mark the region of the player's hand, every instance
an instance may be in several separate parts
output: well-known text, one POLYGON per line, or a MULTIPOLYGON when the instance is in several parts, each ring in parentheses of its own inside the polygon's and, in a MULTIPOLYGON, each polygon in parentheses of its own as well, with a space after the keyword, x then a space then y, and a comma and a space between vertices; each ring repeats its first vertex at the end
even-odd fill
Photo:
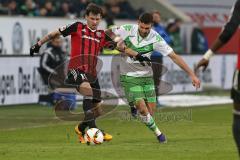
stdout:
POLYGON ((41 46, 37 43, 33 45, 30 49, 30 56, 32 56, 33 58, 34 54, 35 53, 39 53, 39 50, 41 46))
POLYGON ((195 67, 194 70, 195 73, 197 73, 201 66, 202 68, 203 66, 203 71, 205 71, 209 63, 209 60, 202 58, 195 67))
POLYGON ((151 61, 148 57, 144 56, 141 55, 143 54, 138 53, 135 58, 135 59, 139 61, 141 65, 145 66, 146 65, 142 62, 147 62, 148 65, 151 66, 151 62, 150 64, 151 61))
POLYGON ((194 75, 192 76, 191 77, 192 82, 193 86, 197 89, 200 88, 201 83, 199 79, 194 75))
POLYGON ((123 40, 122 39, 118 41, 117 44, 117 49, 122 52, 124 52, 126 48, 126 46, 123 40))

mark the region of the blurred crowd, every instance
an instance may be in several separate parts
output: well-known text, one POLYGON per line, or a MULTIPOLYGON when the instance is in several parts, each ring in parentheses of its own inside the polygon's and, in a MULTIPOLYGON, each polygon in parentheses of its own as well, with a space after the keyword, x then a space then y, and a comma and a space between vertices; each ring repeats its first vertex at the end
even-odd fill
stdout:
MULTIPOLYGON (((0 0, 0 15, 18 16, 41 17, 53 17, 78 18, 83 18, 85 11, 86 6, 90 3, 95 3, 101 6, 103 10, 104 14, 104 18, 108 27, 114 25, 114 19, 121 19, 136 20, 140 14, 144 12, 143 8, 136 9, 132 7, 129 0, 0 0)), ((160 25, 160 35, 163 37, 168 34, 167 43, 172 46, 177 53, 181 54, 186 52, 184 48, 184 43, 180 33, 182 23, 180 19, 169 19, 164 22, 161 21, 161 16, 158 12, 159 17, 156 23, 160 25), (163 32, 164 30, 164 34, 161 34, 163 32)), ((200 28, 195 28, 192 32, 191 47, 191 53, 194 54, 204 53, 208 47, 206 38, 204 34, 200 28)))
MULTIPOLYGON (((176 53, 181 54, 185 54, 187 53, 186 48, 186 43, 188 43, 184 37, 185 36, 181 35, 181 30, 183 23, 180 19, 176 18, 177 19, 169 19, 164 23, 160 21, 158 21, 158 24, 165 30, 165 34, 167 35, 169 40, 165 39, 166 36, 165 36, 160 33, 159 33, 165 40, 174 50, 176 53)), ((190 54, 202 54, 206 52, 208 48, 208 42, 206 37, 204 33, 200 27, 198 26, 193 26, 192 30, 191 31, 191 38, 190 36, 191 42, 190 40, 191 45, 190 54)), ((185 35, 186 37, 186 33, 184 33, 185 35)))
POLYGON ((141 9, 135 10, 127 0, 0 0, 0 15, 16 15, 28 16, 51 17, 55 17, 78 18, 84 16, 85 9, 88 4, 92 2, 102 6, 104 12, 105 18, 110 19, 136 19, 143 10, 141 9))

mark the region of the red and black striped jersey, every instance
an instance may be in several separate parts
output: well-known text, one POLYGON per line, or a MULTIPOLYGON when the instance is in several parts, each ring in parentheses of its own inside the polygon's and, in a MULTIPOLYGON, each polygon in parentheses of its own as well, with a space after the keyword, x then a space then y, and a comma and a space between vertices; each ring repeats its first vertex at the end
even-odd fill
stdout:
POLYGON ((64 37, 70 35, 71 35, 71 53, 70 60, 68 65, 68 69, 78 69, 85 72, 93 75, 96 76, 97 57, 104 46, 105 42, 105 32, 102 30, 92 30, 85 24, 81 22, 74 22, 76 23, 59 28, 59 30, 64 37))

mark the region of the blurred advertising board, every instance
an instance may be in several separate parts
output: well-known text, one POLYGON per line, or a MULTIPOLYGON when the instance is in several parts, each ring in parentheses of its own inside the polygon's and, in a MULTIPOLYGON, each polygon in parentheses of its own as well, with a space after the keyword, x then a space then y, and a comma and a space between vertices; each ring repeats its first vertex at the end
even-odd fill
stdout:
MULTIPOLYGON (((39 57, 10 57, 0 57, 0 105, 22 104, 33 103, 37 103, 38 101, 39 94, 43 94, 48 92, 48 86, 44 86, 41 80, 41 77, 37 69, 39 66, 39 57)), ((200 73, 199 76, 202 82, 202 86, 211 86, 215 88, 227 89, 231 89, 232 79, 233 73, 235 68, 237 59, 235 55, 227 55, 225 56, 219 55, 213 57, 210 64, 208 69, 204 73, 200 73)), ((102 67, 98 75, 99 80, 102 90, 110 93, 118 97, 122 96, 118 90, 122 88, 121 87, 118 79, 119 75, 119 65, 113 61, 117 57, 110 56, 100 56, 100 59, 103 63, 102 67)), ((167 57, 164 60, 164 65, 168 70, 163 74, 162 81, 166 82, 172 86, 172 90, 167 93, 174 93, 195 92, 196 90, 192 86, 191 81, 186 74, 167 57)), ((192 68, 197 61, 202 57, 200 56, 182 56, 188 65, 192 68)), ((202 91, 201 87, 198 91, 202 91)), ((161 94, 167 94, 166 92, 161 94)))

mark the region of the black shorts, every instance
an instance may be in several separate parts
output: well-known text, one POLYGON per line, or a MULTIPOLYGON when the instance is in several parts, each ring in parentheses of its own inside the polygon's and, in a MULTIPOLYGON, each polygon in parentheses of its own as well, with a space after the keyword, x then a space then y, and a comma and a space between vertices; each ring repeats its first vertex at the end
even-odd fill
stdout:
POLYGON ((234 103, 236 103, 240 104, 240 70, 236 70, 233 77, 233 85, 231 91, 231 98, 233 99, 234 103))
POLYGON ((89 82, 91 87, 92 87, 93 93, 93 102, 96 103, 101 102, 101 92, 99 82, 97 77, 91 75, 84 72, 84 71, 74 69, 70 69, 72 70, 69 70, 66 78, 64 82, 65 86, 73 88, 73 87, 77 89, 78 90, 80 85, 84 82, 89 82))

